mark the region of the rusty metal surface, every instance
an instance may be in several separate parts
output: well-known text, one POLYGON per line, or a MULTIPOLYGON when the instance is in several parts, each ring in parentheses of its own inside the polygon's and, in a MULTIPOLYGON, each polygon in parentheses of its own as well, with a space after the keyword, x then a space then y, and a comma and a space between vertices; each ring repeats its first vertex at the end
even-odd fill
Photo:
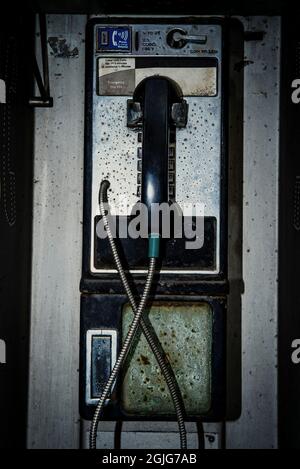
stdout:
MULTIPOLYGON (((199 414, 208 410, 210 406, 211 382, 212 317, 211 307, 206 303, 185 304, 155 303, 149 313, 149 318, 160 339, 162 345, 172 366, 182 393, 188 414, 199 414)), ((124 378, 122 392, 122 401, 125 412, 147 415, 173 414, 174 410, 167 386, 147 343, 143 335, 141 336, 132 356, 124 378)), ((123 313, 123 338, 132 319, 132 311, 130 305, 125 305, 123 313)))

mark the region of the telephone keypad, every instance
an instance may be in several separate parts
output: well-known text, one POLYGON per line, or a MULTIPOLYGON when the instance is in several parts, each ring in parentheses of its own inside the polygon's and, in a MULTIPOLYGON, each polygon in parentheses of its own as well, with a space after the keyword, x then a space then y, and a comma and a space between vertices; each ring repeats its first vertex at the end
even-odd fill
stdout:
MULTIPOLYGON (((169 198, 174 200, 175 196, 175 145, 169 147, 169 157, 168 166, 169 174, 168 172, 169 192, 169 198)), ((137 147, 137 158, 138 156, 137 165, 137 190, 136 194, 139 199, 141 197, 142 169, 142 147, 137 147)), ((141 139, 142 133, 138 133, 138 139, 140 143, 141 139)))

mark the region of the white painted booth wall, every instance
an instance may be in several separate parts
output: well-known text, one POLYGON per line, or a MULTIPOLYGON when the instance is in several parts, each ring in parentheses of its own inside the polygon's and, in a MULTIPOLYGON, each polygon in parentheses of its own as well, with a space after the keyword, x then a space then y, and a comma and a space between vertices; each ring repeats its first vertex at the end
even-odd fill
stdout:
MULTIPOLYGON (((82 444, 78 408, 79 327, 80 300, 79 285, 81 272, 83 173, 85 38, 86 17, 79 15, 47 15, 48 37, 61 37, 70 45, 70 57, 56 57, 49 45, 49 62, 51 90, 55 106, 51 109, 36 109, 35 116, 34 209, 33 226, 33 257, 31 311, 31 330, 28 429, 28 448, 77 448, 81 445, 87 446, 88 423, 82 422, 82 444), (78 54, 71 53, 77 46, 78 54)), ((238 421, 225 424, 227 448, 271 448, 277 445, 277 245, 278 183, 278 151, 280 24, 279 17, 250 17, 243 20, 246 30, 264 30, 266 34, 263 42, 245 42, 245 58, 250 64, 245 67, 244 140, 244 176, 243 275, 245 290, 242 300, 242 414, 238 421)), ((123 425, 122 448, 174 448, 178 443, 177 427, 175 423, 130 423, 123 425)), ((101 426, 101 446, 112 448, 114 424, 108 422, 101 426)), ((221 439, 221 425, 212 424, 205 427, 216 438, 210 447, 219 447, 221 439)), ((188 424, 189 447, 197 448, 196 426, 188 424)))

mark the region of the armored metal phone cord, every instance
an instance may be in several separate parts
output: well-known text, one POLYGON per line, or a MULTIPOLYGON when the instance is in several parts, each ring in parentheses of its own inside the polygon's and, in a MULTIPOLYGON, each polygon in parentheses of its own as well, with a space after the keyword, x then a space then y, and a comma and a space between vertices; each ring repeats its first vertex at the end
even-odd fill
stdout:
POLYGON ((154 330, 149 330, 147 324, 143 318, 143 314, 149 295, 155 271, 156 259, 150 258, 148 272, 145 287, 138 307, 132 292, 122 265, 119 256, 109 224, 106 213, 105 204, 107 204, 107 191, 110 185, 109 181, 105 180, 101 183, 99 194, 99 201, 100 211, 107 234, 115 263, 118 272, 134 313, 134 318, 131 324, 120 353, 107 382, 95 410, 90 430, 90 449, 96 449, 96 443, 98 423, 106 400, 126 358, 133 342, 136 333, 140 325, 143 333, 157 361, 168 387, 173 403, 178 423, 181 449, 186 449, 187 445, 185 423, 184 419, 185 415, 184 405, 180 390, 174 374, 170 366, 167 362, 158 345, 159 341, 154 330))

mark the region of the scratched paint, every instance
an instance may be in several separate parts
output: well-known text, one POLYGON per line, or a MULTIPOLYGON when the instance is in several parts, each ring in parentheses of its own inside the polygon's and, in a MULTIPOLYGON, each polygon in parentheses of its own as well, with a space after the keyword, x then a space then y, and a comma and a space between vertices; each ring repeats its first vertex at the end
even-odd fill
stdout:
POLYGON ((50 55, 52 55, 57 58, 77 58, 79 54, 79 52, 78 47, 72 47, 70 43, 69 44, 65 38, 61 36, 57 37, 58 36, 48 37, 48 43, 50 47, 50 55))
MULTIPOLYGON (((154 303, 149 313, 149 318, 172 366, 182 393, 187 413, 195 415, 209 411, 211 400, 211 360, 212 338, 212 314, 210 306, 206 303, 189 304, 179 303, 154 303)), ((166 384, 154 357, 144 337, 142 335, 132 355, 123 381, 122 396, 123 407, 126 412, 143 415, 161 415, 174 413, 173 405, 166 384)), ((125 305, 123 312, 123 338, 132 319, 132 311, 130 305, 125 305)))

